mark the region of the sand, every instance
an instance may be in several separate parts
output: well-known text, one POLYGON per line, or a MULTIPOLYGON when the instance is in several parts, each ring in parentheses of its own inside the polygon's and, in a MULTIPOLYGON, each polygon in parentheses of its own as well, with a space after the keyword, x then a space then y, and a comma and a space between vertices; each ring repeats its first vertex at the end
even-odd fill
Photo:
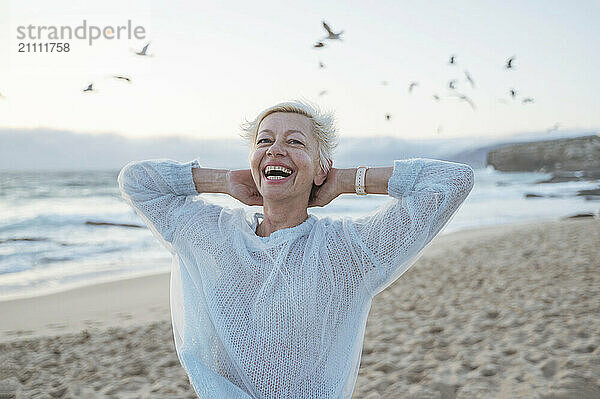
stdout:
MULTIPOLYGON (((600 398, 600 222, 596 219, 575 219, 562 221, 496 227, 460 232, 437 237, 417 263, 403 276, 374 299, 368 321, 360 370, 353 398, 600 398)), ((82 288, 42 297, 0 302, 0 398, 196 398, 177 357, 171 329, 168 296, 168 273, 82 288)))

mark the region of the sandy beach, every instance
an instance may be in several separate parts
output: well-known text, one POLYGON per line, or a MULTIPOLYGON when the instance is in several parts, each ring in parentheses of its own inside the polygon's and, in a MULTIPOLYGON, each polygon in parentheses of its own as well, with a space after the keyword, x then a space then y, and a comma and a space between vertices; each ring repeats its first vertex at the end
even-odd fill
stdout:
MULTIPOLYGON (((397 281, 374 299, 368 321, 360 370, 353 398, 383 398, 600 398, 600 221, 591 217, 551 222, 494 227, 465 231, 437 237, 417 263, 397 281)), ((169 274, 151 276, 96 285, 40 297, 0 302, 0 398, 196 398, 177 357, 172 336, 169 306, 169 274)))

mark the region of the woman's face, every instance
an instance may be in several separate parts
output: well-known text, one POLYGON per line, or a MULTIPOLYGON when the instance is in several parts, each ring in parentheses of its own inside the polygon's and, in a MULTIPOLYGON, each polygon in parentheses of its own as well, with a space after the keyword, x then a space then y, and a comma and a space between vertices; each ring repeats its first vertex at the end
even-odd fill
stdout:
MULTIPOLYGON (((286 112, 277 112, 269 115, 261 121, 250 157, 251 170, 256 186, 264 199, 275 200, 281 200, 295 198, 304 198, 308 201, 313 182, 320 186, 326 176, 319 168, 318 143, 312 132, 312 122, 308 117, 299 114, 286 112), (284 178, 269 179, 265 174, 266 166, 271 164, 279 164, 292 171, 291 175, 284 178)), ((282 172, 274 172, 279 176, 282 172)))

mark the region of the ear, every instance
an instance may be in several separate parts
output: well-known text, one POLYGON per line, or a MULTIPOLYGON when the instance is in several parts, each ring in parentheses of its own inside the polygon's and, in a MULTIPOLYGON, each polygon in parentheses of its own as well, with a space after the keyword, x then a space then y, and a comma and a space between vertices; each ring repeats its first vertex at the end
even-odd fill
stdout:
MULTIPOLYGON (((314 183, 318 186, 322 185, 326 178, 327 178, 328 172, 324 171, 321 167, 319 171, 316 176, 315 174, 314 183)), ((333 163, 332 159, 328 161, 329 166, 329 170, 331 170, 333 163)))

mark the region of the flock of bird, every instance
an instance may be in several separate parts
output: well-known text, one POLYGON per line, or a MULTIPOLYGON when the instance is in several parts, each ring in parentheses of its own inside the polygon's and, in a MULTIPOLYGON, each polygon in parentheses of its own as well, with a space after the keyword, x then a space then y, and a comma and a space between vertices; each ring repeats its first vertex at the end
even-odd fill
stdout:
MULTIPOLYGON (((151 43, 148 43, 139 51, 132 50, 136 55, 141 56, 151 57, 153 55, 148 54, 147 51, 150 44, 151 43)), ((131 83, 132 79, 130 77, 121 75, 112 75, 112 78, 130 83, 131 83)), ((86 88, 81 91, 85 93, 98 91, 94 88, 94 82, 90 82, 86 88)), ((6 97, 0 93, 0 99, 2 99, 6 98, 6 97)))
MULTIPOLYGON (((435 92, 431 97, 438 102, 442 99, 452 98, 466 102, 475 112, 476 106, 472 99, 466 95, 457 91, 458 79, 452 79, 448 82, 447 86, 450 91, 449 95, 442 97, 435 92)), ((336 32, 323 20, 322 25, 325 30, 327 35, 314 43, 313 48, 317 49, 326 47, 326 40, 333 40, 342 41, 343 30, 336 32)), ((148 53, 149 42, 139 51, 131 50, 138 56, 146 57, 153 56, 148 53)), ((514 62, 517 57, 513 56, 505 60, 504 69, 509 70, 514 69, 514 62)), ((472 88, 475 88, 475 82, 468 70, 464 69, 463 71, 466 80, 472 88)), ((131 84, 132 80, 131 77, 122 75, 112 75, 112 78, 126 82, 131 84)), ((412 94, 419 85, 418 81, 411 81, 408 85, 408 93, 412 94)), ((510 88, 507 93, 513 101, 517 99, 518 93, 516 89, 510 88)), ((82 90, 85 93, 94 92, 98 90, 94 87, 94 82, 90 82, 86 88, 82 90)), ((457 56, 454 54, 449 57, 448 65, 457 66, 457 56)), ((535 102, 533 97, 525 97, 520 100, 523 104, 535 102)), ((558 123, 546 130, 549 132, 556 130, 560 127, 558 123)), ((323 90, 318 93, 319 97, 327 94, 328 90, 323 90)), ((391 114, 388 113, 384 115, 387 121, 391 120, 391 114)), ((319 69, 325 68, 325 64, 319 60, 319 69)), ((507 99, 498 99, 499 102, 507 103, 507 99)), ((441 133, 442 126, 438 126, 437 134, 441 133)), ((381 84, 387 87, 388 81, 382 81, 381 84)), ((0 92, 0 100, 5 98, 0 92)))
MULTIPOLYGON (((136 51, 132 50, 135 54, 139 56, 143 56, 147 57, 152 55, 147 53, 148 48, 150 44, 151 43, 147 43, 140 51, 136 51)), ((122 75, 112 75, 112 78, 130 83, 132 82, 132 81, 131 77, 122 75)), ((86 88, 81 91, 86 92, 91 92, 98 91, 94 88, 94 84, 92 81, 86 88)))
MULTIPOLYGON (((447 87, 450 91, 449 95, 442 97, 436 93, 432 94, 432 98, 438 102, 442 99, 454 98, 466 102, 475 112, 476 106, 473 100, 465 94, 458 92, 457 86, 459 83, 459 79, 452 79, 448 81, 447 87)), ((326 47, 325 40, 342 40, 341 35, 345 32, 342 30, 336 33, 325 21, 321 21, 323 26, 328 35, 313 44, 313 48, 318 49, 326 47)), ((509 70, 513 70, 516 57, 512 56, 505 61, 504 69, 509 70)), ((466 81, 470 84, 471 88, 475 88, 475 82, 468 70, 464 69, 463 71, 466 81)), ((408 85, 408 93, 412 94, 415 89, 419 86, 419 82, 415 81, 411 81, 408 85)), ((511 99, 516 100, 518 94, 516 89, 510 88, 507 92, 511 99)), ((449 57, 448 64, 451 66, 457 66, 457 56, 454 54, 449 57)), ((534 99, 531 97, 525 97, 521 99, 522 104, 533 103, 534 99)), ((321 90, 318 95, 323 96, 329 92, 326 90, 321 90)), ((325 64, 319 60, 319 69, 325 68, 325 64)), ((387 113, 384 118, 391 121, 391 114, 387 113)), ((387 87, 388 81, 382 81, 381 84, 387 87)), ((558 129, 557 124, 554 127, 547 130, 549 131, 558 129)), ((507 103, 506 99, 499 99, 500 102, 507 103)), ((437 130, 439 134, 441 131, 441 125, 437 130)))

